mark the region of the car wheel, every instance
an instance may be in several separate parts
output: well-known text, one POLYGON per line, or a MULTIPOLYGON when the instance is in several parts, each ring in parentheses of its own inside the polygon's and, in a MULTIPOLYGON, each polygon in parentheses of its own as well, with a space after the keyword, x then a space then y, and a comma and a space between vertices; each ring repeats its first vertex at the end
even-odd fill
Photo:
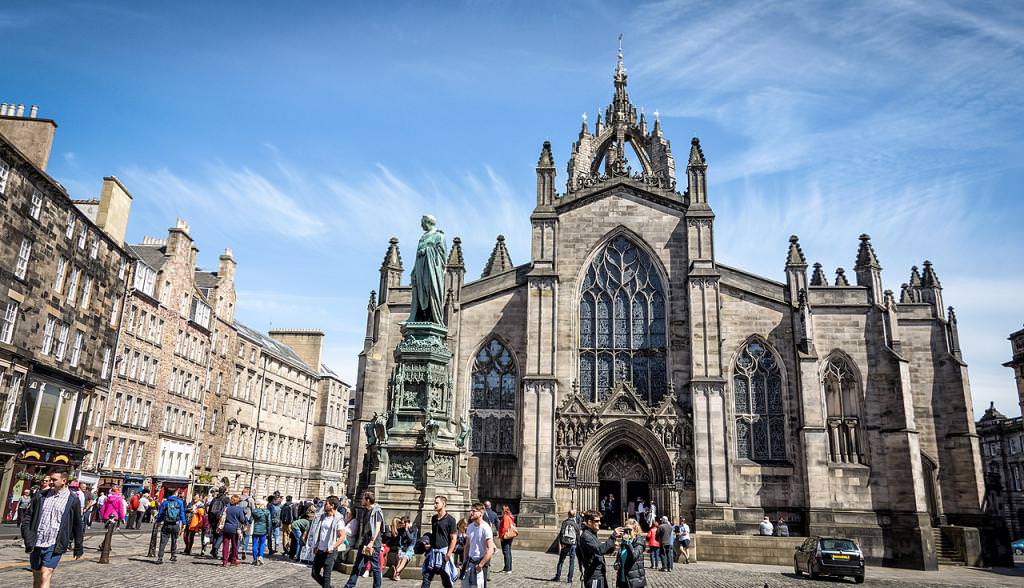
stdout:
POLYGON ((799 566, 798 558, 794 557, 794 574, 797 576, 802 576, 802 572, 799 566))
POLYGON ((859 584, 863 583, 865 579, 865 575, 859 575, 854 577, 854 581, 859 584))

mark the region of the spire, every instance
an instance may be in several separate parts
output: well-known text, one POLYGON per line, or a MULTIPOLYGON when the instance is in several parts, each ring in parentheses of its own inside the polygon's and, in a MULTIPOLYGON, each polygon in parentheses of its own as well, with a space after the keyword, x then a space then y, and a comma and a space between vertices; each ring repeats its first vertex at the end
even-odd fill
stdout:
POLYGON ((818 263, 814 263, 812 276, 810 284, 812 286, 829 286, 827 278, 822 269, 822 264, 818 263))
POLYGON ((505 245, 505 237, 502 235, 497 235, 497 241, 483 272, 481 277, 484 278, 512 269, 513 265, 508 251, 505 245))
POLYGON ((587 118, 587 114, 584 112, 582 115, 582 119, 580 135, 581 139, 589 135, 588 125, 587 118))
POLYGON ((395 237, 389 238, 389 246, 383 261, 381 269, 392 269, 403 270, 403 265, 398 246, 399 240, 395 237))
POLYGON ((926 288, 941 288, 941 284, 938 279, 931 262, 927 260, 923 263, 924 269, 921 285, 926 288))
POLYGON ((922 280, 917 266, 912 266, 912 271, 909 284, 909 288, 920 288, 922 285, 922 280))
POLYGON ((806 267, 807 263, 804 255, 798 241, 798 237, 795 235, 791 235, 789 239, 789 247, 786 267, 801 266, 806 267))
MULTIPOLYGON (((701 147, 699 138, 693 137, 691 140, 691 148, 689 157, 688 166, 706 166, 706 161, 701 147)), ((657 122, 656 127, 657 129, 657 122)))
POLYGON ((554 165, 550 141, 544 141, 537 165, 538 168, 545 167, 553 167, 554 165))
POLYGON ((836 281, 835 286, 839 287, 848 286, 850 285, 845 275, 845 271, 842 267, 836 268, 836 281))
POLYGON ((464 268, 464 261, 460 237, 455 237, 452 242, 452 246, 447 263, 448 268, 464 268))
POLYGON ((870 268, 877 269, 881 268, 874 250, 870 242, 870 236, 867 234, 861 234, 859 238, 860 242, 856 261, 855 270, 858 271, 870 268))

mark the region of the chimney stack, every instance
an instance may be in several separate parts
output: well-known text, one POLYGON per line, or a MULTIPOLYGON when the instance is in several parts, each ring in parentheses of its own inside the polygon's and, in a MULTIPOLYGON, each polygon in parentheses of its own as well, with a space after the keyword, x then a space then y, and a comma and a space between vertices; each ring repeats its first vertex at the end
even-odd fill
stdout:
POLYGON ((13 103, 0 103, 0 134, 24 154, 38 168, 45 172, 52 149, 57 124, 52 120, 36 118, 38 114, 38 106, 32 105, 29 111, 29 117, 25 117, 25 105, 13 103))
POLYGON ((119 245, 123 245, 127 227, 132 200, 132 196, 119 180, 114 175, 103 178, 99 205, 96 220, 98 226, 119 245))

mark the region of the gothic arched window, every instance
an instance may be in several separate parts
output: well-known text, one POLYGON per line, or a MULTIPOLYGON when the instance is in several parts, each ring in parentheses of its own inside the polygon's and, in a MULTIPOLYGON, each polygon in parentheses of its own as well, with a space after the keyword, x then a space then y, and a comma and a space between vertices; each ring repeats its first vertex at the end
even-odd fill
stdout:
POLYGON ((582 395, 589 401, 601 401, 607 398, 615 383, 621 379, 632 382, 638 394, 652 404, 661 401, 667 389, 666 363, 665 295, 660 277, 650 258, 625 236, 618 236, 610 241, 599 253, 589 267, 583 281, 579 306, 579 384, 582 395))
POLYGON ((517 369, 513 356, 503 343, 496 337, 492 337, 477 353, 472 374, 472 385, 470 406, 472 418, 471 449, 474 453, 492 453, 515 454, 515 410, 517 383, 517 369))
POLYGON ((852 463, 863 463, 859 426, 859 402, 855 378, 846 360, 841 357, 833 356, 826 363, 823 375, 823 384, 826 402, 829 440, 830 459, 835 462, 852 463))
POLYGON ((738 457, 760 462, 782 461, 786 458, 783 401, 780 369, 773 355, 762 342, 754 340, 748 343, 743 349, 736 360, 733 381, 735 404, 738 457))

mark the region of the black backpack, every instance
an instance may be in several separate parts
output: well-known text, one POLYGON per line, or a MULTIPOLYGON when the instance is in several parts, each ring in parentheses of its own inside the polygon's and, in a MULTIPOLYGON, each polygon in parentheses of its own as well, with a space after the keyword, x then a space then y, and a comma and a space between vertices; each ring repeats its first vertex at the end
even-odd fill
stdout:
POLYGON ((282 505, 280 516, 280 520, 282 524, 290 524, 294 521, 295 517, 295 503, 287 502, 282 505))
POLYGON ((210 505, 209 510, 209 515, 218 516, 223 512, 224 508, 224 502, 222 498, 218 497, 213 500, 210 505))

